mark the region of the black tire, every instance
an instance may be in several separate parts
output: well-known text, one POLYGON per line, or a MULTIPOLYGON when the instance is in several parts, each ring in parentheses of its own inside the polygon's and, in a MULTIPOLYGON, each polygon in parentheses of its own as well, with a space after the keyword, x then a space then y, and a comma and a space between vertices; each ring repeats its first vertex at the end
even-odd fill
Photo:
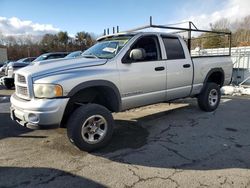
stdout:
MULTIPOLYGON (((72 143, 81 150, 90 152, 98 149, 103 147, 108 144, 112 137, 113 131, 114 122, 112 114, 104 107, 100 105, 94 104, 86 104, 76 109, 72 114, 67 123, 67 131, 68 137, 71 143, 72 143), (89 124, 91 124, 93 128, 93 126, 98 127, 96 123, 93 125, 93 122, 96 122, 95 118, 99 118, 106 123, 102 124, 101 125, 101 126, 106 127, 104 132, 106 133, 99 137, 100 141, 96 143, 88 143, 89 139, 90 139, 90 135, 93 135, 94 140, 96 137, 98 140, 98 134, 93 132, 89 124), (87 130, 86 134, 81 134, 83 129, 87 130), (92 121, 92 119, 88 120, 90 118, 94 118, 94 121, 92 121), (91 121, 91 123, 87 122, 91 121), (89 126, 85 125, 88 124, 89 126)), ((97 133, 100 128, 101 130, 105 128, 99 127, 97 131, 97 133)))
POLYGON ((208 112, 214 111, 218 106, 220 102, 221 94, 219 85, 218 85, 215 83, 207 83, 205 86, 205 87, 201 93, 199 94, 198 99, 198 104, 201 110, 208 112))

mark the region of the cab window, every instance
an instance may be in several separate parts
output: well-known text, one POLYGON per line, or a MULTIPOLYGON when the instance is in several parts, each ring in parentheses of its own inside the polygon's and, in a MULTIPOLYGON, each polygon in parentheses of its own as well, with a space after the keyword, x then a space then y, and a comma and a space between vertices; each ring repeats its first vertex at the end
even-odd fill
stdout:
POLYGON ((172 37, 162 37, 166 52, 167 56, 167 59, 171 60, 180 59, 185 59, 185 55, 183 49, 183 48, 178 38, 172 37))
POLYGON ((158 38, 157 36, 144 36, 137 40, 132 46, 126 55, 125 54, 124 60, 127 62, 139 62, 152 61, 161 60, 161 55, 159 43, 158 38), (130 52, 134 49, 142 49, 145 54, 143 59, 137 60, 132 60, 130 57, 130 52))

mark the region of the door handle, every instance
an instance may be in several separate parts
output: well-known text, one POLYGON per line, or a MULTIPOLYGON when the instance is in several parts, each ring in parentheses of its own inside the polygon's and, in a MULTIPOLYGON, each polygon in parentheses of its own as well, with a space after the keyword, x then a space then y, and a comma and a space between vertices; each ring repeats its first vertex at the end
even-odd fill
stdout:
POLYGON ((165 67, 157 67, 156 66, 155 71, 161 71, 165 70, 165 67))
POLYGON ((192 65, 188 64, 185 64, 184 63, 183 68, 188 68, 192 65))

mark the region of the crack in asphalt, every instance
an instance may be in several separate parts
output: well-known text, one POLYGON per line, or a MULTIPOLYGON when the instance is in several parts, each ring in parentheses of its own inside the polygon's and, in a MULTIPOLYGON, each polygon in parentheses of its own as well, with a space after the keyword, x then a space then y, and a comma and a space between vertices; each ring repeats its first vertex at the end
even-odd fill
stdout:
POLYGON ((166 132, 170 130, 172 126, 171 125, 170 123, 169 126, 166 128, 162 130, 161 130, 159 134, 156 135, 159 136, 166 132))
POLYGON ((199 123, 196 119, 188 119, 189 123, 189 126, 193 127, 200 124, 199 123))
POLYGON ((79 165, 81 166, 78 166, 73 170, 68 171, 71 173, 77 173, 83 169, 87 167, 89 167, 89 165, 79 165))
POLYGON ((191 160, 193 161, 190 163, 186 163, 179 165, 178 165, 173 168, 181 168, 181 169, 193 166, 209 160, 210 160, 216 156, 222 154, 226 151, 232 148, 229 147, 224 149, 223 149, 211 154, 204 158, 198 159, 191 160))
POLYGON ((170 143, 175 145, 179 145, 179 143, 173 141, 169 138, 162 139, 154 138, 149 140, 151 142, 161 142, 170 143))
POLYGON ((228 183, 228 177, 220 176, 218 176, 219 183, 220 183, 221 187, 225 187, 223 186, 228 185, 231 187, 232 187, 232 182, 231 185, 229 181, 228 183), (221 183, 220 180, 220 179, 224 179, 223 180, 221 183))
POLYGON ((144 151, 148 148, 143 148, 139 149, 135 149, 137 150, 132 149, 128 149, 130 150, 123 153, 121 153, 117 155, 110 157, 110 160, 119 161, 119 162, 123 162, 126 160, 122 159, 127 156, 136 152, 137 153, 139 153, 144 151))
MULTIPOLYGON (((164 123, 164 128, 162 125, 159 130, 154 129, 149 137, 144 136, 146 141, 143 145, 137 148, 118 148, 115 152, 97 153, 97 155, 109 159, 106 161, 101 161, 100 165, 104 163, 123 162, 128 166, 124 167, 128 173, 133 175, 133 180, 127 186, 124 182, 120 182, 125 186, 129 188, 141 185, 140 183, 145 184, 152 181, 153 183, 157 181, 167 181, 165 185, 174 183, 175 187, 180 187, 180 183, 184 183, 179 180, 179 175, 175 176, 177 173, 184 172, 189 175, 189 170, 196 172, 200 170, 196 165, 200 166, 203 165, 210 165, 215 159, 215 163, 219 159, 224 159, 224 156, 229 156, 229 159, 231 160, 230 155, 233 155, 233 159, 236 165, 232 167, 241 168, 247 167, 244 169, 249 171, 250 163, 248 164, 247 158, 242 157, 243 153, 234 156, 233 152, 241 151, 244 147, 250 147, 249 141, 243 142, 236 133, 237 129, 227 128, 223 128, 214 132, 201 132, 200 136, 195 135, 197 139, 205 137, 214 139, 217 142, 218 146, 205 151, 204 155, 190 155, 189 150, 187 153, 188 146, 185 142, 185 138, 181 140, 181 135, 175 133, 182 127, 190 129, 190 127, 198 128, 199 130, 203 128, 203 122, 198 119, 210 119, 206 117, 198 117, 194 119, 189 119, 185 116, 185 121, 181 120, 175 123, 179 125, 164 123), (156 166, 146 163, 136 163, 138 160, 130 162, 130 155, 134 155, 136 153, 142 155, 147 154, 151 147, 157 145, 158 145, 160 150, 162 146, 162 152, 168 152, 172 157, 185 159, 183 160, 178 159, 176 166, 164 166, 166 163, 161 163, 162 166, 156 166), (143 165, 152 168, 161 168, 162 173, 170 169, 172 170, 164 177, 164 175, 159 173, 153 173, 144 177, 144 170, 143 165), (219 135, 219 131, 223 131, 221 135, 219 135), (137 164, 141 166, 135 166, 132 164, 137 164), (222 134, 227 132, 229 134, 222 134), (225 143, 224 146, 221 144, 225 143)), ((33 176, 33 179, 19 182, 14 182, 16 185, 8 187, 9 188, 20 186, 22 187, 40 185, 45 186, 51 183, 51 182, 60 180, 66 178, 78 177, 73 174, 81 174, 80 171, 83 171, 85 167, 91 167, 86 163, 85 165, 81 165, 82 160, 82 156, 72 159, 60 166, 60 168, 68 170, 61 173, 51 171, 51 173, 46 174, 38 174, 37 177, 33 176)), ((230 172, 229 177, 227 173, 212 179, 216 182, 209 181, 205 183, 200 179, 195 179, 197 186, 204 187, 215 186, 214 183, 219 187, 232 186, 236 186, 231 176, 231 163, 232 161, 226 161, 230 163, 225 163, 221 160, 223 164, 218 169, 220 170, 224 170, 224 168, 230 172), (224 167, 224 164, 229 165, 224 167)), ((242 181, 240 186, 245 186, 246 188, 250 188, 250 177, 233 175, 233 177, 240 177, 244 178, 244 185, 242 181)), ((217 166, 215 168, 212 164, 210 170, 217 170, 217 166)), ((32 152, 33 150, 29 152, 32 156, 38 151, 32 152)), ((141 125, 144 129, 143 121, 140 121, 141 125)), ((191 149, 196 149, 196 147, 191 147, 191 149)), ((146 128, 150 130, 151 126, 146 128)), ((21 151, 19 148, 15 151, 21 151)), ((25 148, 21 150, 25 152, 25 148)), ((211 177, 215 177, 213 173, 211 177)), ((134 139, 133 142, 137 142, 134 139)), ((208 171, 207 169, 203 171, 208 171)))
POLYGON ((175 170, 172 174, 167 177, 154 176, 146 178, 143 178, 141 177, 137 174, 136 173, 132 168, 128 168, 128 169, 132 174, 134 176, 138 178, 138 180, 134 182, 131 186, 127 186, 127 188, 132 188, 136 186, 138 184, 142 182, 144 182, 155 179, 168 180, 175 184, 176 186, 176 188, 180 187, 180 184, 178 183, 179 182, 171 178, 176 174, 181 172, 183 171, 177 170, 175 168, 175 170))
POLYGON ((199 187, 209 187, 210 185, 205 184, 201 182, 197 182, 199 183, 199 187))
POLYGON ((172 152, 178 156, 186 160, 191 161, 195 161, 192 159, 190 159, 181 154, 179 151, 172 148, 170 148, 162 144, 158 144, 160 145, 164 148, 167 149, 167 150, 172 152))
POLYGON ((161 132, 152 137, 149 137, 147 141, 147 143, 156 142, 166 142, 171 143, 177 145, 179 145, 179 143, 173 141, 172 138, 179 136, 176 134, 168 133, 166 136, 168 137, 164 139, 163 140, 161 136, 168 131, 170 131, 173 126, 174 128, 174 126, 170 124, 168 127, 162 130, 161 131, 161 132))
MULTIPOLYGON (((216 156, 221 154, 230 149, 232 148, 230 147, 229 147, 221 149, 214 153, 210 154, 206 157, 199 159, 193 159, 189 158, 182 154, 176 149, 171 148, 163 144, 159 143, 159 145, 183 159, 190 162, 182 164, 173 167, 176 168, 185 168, 210 160, 216 156)), ((179 143, 174 142, 172 139, 172 138, 177 136, 177 134, 172 134, 170 133, 166 135, 170 137, 169 138, 161 139, 160 138, 161 135, 171 130, 171 128, 175 127, 179 127, 180 126, 171 125, 171 123, 168 127, 160 131, 161 132, 157 134, 153 137, 149 138, 148 137, 147 144, 154 142, 160 142, 171 143, 177 145, 179 145, 179 143)), ((117 160, 121 162, 124 162, 125 160, 124 158, 129 155, 135 152, 142 152, 148 149, 145 147, 138 150, 130 150, 124 153, 119 154, 110 158, 112 160, 117 160)), ((190 126, 192 127, 198 124, 199 124, 196 120, 192 119, 188 121, 190 121, 190 126)), ((226 138, 219 136, 215 135, 215 137, 226 139, 236 144, 237 142, 234 141, 234 138, 230 137, 231 138, 226 138)), ((248 165, 244 163, 245 162, 239 160, 239 162, 243 163, 246 167, 248 165)), ((201 117, 198 119, 202 119, 205 117, 201 117)))
POLYGON ((21 182, 19 184, 15 184, 10 186, 2 186, 4 187, 0 186, 3 188, 15 188, 21 186, 19 187, 24 187, 30 185, 31 183, 31 181, 25 181, 21 182))
POLYGON ((74 179, 75 175, 65 172, 61 172, 61 173, 56 174, 58 175, 53 176, 47 180, 42 182, 40 182, 37 184, 35 185, 45 185, 50 183, 56 180, 57 178, 65 176, 72 177, 73 177, 74 179))
MULTIPOLYGON (((180 145, 178 143, 171 140, 172 138, 177 136, 177 134, 172 134, 170 133, 166 136, 169 136, 169 138, 164 138, 167 140, 161 139, 157 139, 163 134, 168 131, 173 127, 177 127, 173 125, 169 125, 168 127, 160 131, 156 136, 149 138, 148 137, 147 144, 154 142, 164 142, 171 143, 176 145, 180 145)), ((110 158, 112 160, 117 160, 121 162, 124 161, 124 157, 125 157, 135 152, 139 153, 145 150, 147 150, 147 148, 143 147, 145 148, 142 148, 134 150, 132 149, 124 153, 119 154, 110 158)), ((160 144, 161 146, 170 151, 174 153, 184 159, 190 161, 190 160, 192 161, 194 160, 190 159, 179 153, 180 152, 176 150, 168 147, 162 144, 160 144)))
POLYGON ((245 187, 245 188, 249 188, 250 186, 250 178, 245 187))
POLYGON ((229 141, 234 144, 235 144, 235 146, 239 148, 244 147, 249 147, 250 145, 250 144, 239 144, 236 140, 235 142, 235 138, 231 137, 224 137, 219 135, 215 135, 213 136, 224 140, 225 140, 229 141))

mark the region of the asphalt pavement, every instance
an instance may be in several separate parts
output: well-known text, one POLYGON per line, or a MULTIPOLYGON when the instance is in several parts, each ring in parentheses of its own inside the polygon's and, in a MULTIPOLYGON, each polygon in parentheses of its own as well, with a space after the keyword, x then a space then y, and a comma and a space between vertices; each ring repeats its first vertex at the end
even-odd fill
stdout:
POLYGON ((66 135, 66 129, 38 130, 29 130, 18 125, 10 119, 9 110, 9 95, 14 92, 0 87, 0 187, 103 187, 204 187, 250 187, 250 97, 223 97, 220 106, 215 112, 207 113, 199 110, 195 99, 179 100, 173 104, 164 103, 135 109, 120 113, 114 114, 116 125, 114 135, 110 144, 99 151, 91 153, 80 151, 69 142, 66 135))

